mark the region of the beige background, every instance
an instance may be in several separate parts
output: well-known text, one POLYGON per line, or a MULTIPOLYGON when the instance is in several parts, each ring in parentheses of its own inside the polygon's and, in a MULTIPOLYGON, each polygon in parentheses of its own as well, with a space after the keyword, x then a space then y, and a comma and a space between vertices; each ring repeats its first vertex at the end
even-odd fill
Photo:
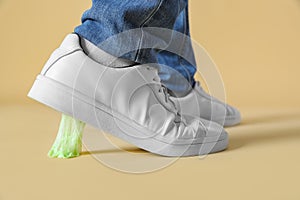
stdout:
MULTIPOLYGON (((25 97, 37 74, 51 53, 56 48, 67 33, 72 32, 74 27, 79 24, 82 12, 90 6, 90 1, 74 0, 60 0, 44 1, 32 0, 22 1, 0 0, 1 47, 0 52, 0 116, 2 130, 0 134, 0 199, 69 199, 153 199, 162 195, 159 199, 181 199, 185 198, 210 199, 300 199, 300 159, 299 155, 300 149, 300 83, 299 79, 300 67, 300 0, 254 0, 250 1, 240 0, 191 0, 191 13, 192 35, 194 39, 205 47, 219 67, 226 89, 227 100, 241 109, 243 116, 243 122, 240 126, 227 129, 232 137, 228 151, 212 155, 205 159, 191 158, 181 159, 172 166, 158 172, 141 175, 124 174, 105 167, 95 160, 88 154, 72 160, 55 160, 46 158, 46 154, 55 136, 60 114, 25 97)), ((122 163, 123 153, 117 151, 106 155, 117 156, 122 163)))

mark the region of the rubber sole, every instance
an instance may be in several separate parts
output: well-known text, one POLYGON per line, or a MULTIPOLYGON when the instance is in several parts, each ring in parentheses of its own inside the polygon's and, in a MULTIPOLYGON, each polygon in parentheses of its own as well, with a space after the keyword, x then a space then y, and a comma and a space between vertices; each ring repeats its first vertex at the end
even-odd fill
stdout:
POLYGON ((203 138, 203 143, 174 144, 172 141, 168 142, 159 140, 155 137, 134 137, 142 135, 140 133, 148 133, 145 135, 156 135, 152 133, 136 123, 132 120, 123 117, 113 112, 109 108, 77 91, 52 79, 42 75, 38 75, 28 95, 31 98, 58 111, 64 113, 95 127, 105 132, 109 133, 130 143, 140 148, 155 154, 172 157, 192 156, 201 155, 222 151, 228 147, 228 137, 226 131, 219 137, 215 138, 211 137, 207 137, 203 138))

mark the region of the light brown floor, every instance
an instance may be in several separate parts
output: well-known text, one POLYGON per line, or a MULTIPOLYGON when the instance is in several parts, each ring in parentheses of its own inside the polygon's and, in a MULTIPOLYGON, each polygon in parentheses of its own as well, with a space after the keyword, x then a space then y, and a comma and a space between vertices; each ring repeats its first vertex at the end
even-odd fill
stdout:
MULTIPOLYGON (((195 157, 189 158, 182 158, 176 161, 171 165, 155 172, 144 174, 130 174, 117 171, 102 164, 91 155, 104 155, 104 158, 111 158, 118 159, 119 163, 126 165, 127 152, 113 148, 105 149, 99 145, 99 150, 95 149, 91 154, 86 151, 78 158, 66 160, 47 158, 47 153, 55 137, 60 118, 60 114, 48 108, 38 105, 2 105, 0 109, 1 130, 0 139, 0 199, 117 199, 222 199, 241 200, 266 199, 279 200, 283 199, 300 200, 300 192, 299 188, 300 182, 300 109, 289 108, 275 109, 241 108, 243 115, 243 123, 239 126, 227 129, 231 136, 229 150, 202 158, 195 157)), ((139 160, 155 159, 168 162, 168 158, 164 158, 149 154, 130 145, 126 145, 126 149, 130 151, 132 167, 136 163, 142 166, 139 160)))

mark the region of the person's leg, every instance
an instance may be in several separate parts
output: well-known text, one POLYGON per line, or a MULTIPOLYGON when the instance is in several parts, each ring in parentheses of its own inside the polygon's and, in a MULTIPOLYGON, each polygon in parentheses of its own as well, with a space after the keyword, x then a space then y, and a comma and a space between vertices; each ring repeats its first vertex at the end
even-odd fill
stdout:
POLYGON ((119 57, 120 48, 127 48, 128 45, 132 46, 133 51, 122 56, 122 57, 135 62, 144 64, 149 63, 157 63, 156 53, 160 50, 150 49, 138 49, 138 46, 145 42, 146 38, 143 34, 149 34, 154 38, 158 38, 158 42, 165 43, 167 44, 171 38, 157 36, 155 33, 143 33, 144 30, 132 32, 125 40, 120 42, 119 37, 114 45, 110 40, 109 44, 105 43, 107 39, 111 39, 111 37, 126 31, 148 27, 157 27, 161 28, 172 29, 177 17, 184 8, 185 5, 184 0, 127 0, 120 1, 116 0, 93 0, 93 4, 91 8, 84 13, 82 17, 82 24, 75 28, 75 32, 92 43, 108 53, 119 57))
POLYGON ((183 55, 188 55, 190 63, 181 56, 171 52, 167 51, 161 51, 157 56, 158 62, 164 66, 168 67, 161 67, 160 73, 161 81, 167 88, 176 93, 176 95, 180 96, 184 95, 189 92, 195 83, 194 76, 196 72, 196 63, 190 37, 189 21, 188 8, 188 0, 184 0, 186 5, 177 18, 173 28, 174 31, 179 32, 185 35, 185 37, 179 38, 183 41, 178 41, 181 43, 180 48, 178 54, 183 55))
POLYGON ((194 76, 196 72, 196 63, 192 46, 190 37, 188 7, 188 0, 186 0, 186 7, 178 17, 174 25, 174 30, 186 35, 186 37, 182 39, 181 44, 182 43, 179 55, 185 55, 184 58, 167 51, 160 52, 157 56, 159 62, 164 66, 169 66, 167 67, 161 67, 160 76, 163 84, 173 91, 174 91, 177 96, 184 96, 184 98, 172 98, 175 103, 180 104, 180 113, 192 116, 199 116, 199 117, 217 122, 225 126, 232 126, 240 123, 241 119, 240 112, 235 108, 207 94, 201 87, 200 83, 195 83, 194 76), (189 63, 185 58, 188 58, 189 63))
MULTIPOLYGON (((188 9, 188 4, 187 0, 153 0, 149 1, 143 0, 134 1, 130 0, 120 2, 115 0, 94 0, 92 7, 83 14, 81 26, 76 27, 75 32, 84 38, 96 45, 103 50, 115 56, 119 57, 120 48, 130 48, 135 49, 135 47, 143 43, 143 36, 141 36, 139 31, 132 31, 130 38, 122 40, 127 44, 112 44, 111 43, 111 37, 128 30, 146 27, 155 27, 164 28, 172 30, 182 33, 180 40, 180 46, 176 53, 152 49, 142 49, 133 51, 121 57, 132 61, 144 64, 147 63, 160 63, 161 65, 159 74, 162 82, 166 87, 177 95, 181 96, 186 94, 191 88, 195 82, 193 77, 196 70, 194 58, 190 59, 191 64, 177 54, 190 55, 194 56, 189 36, 188 9), (104 43, 109 38, 110 42, 104 43)), ((167 44, 172 40, 172 35, 166 37, 167 33, 160 35, 153 31, 151 37, 155 37, 159 38, 159 42, 167 44)))

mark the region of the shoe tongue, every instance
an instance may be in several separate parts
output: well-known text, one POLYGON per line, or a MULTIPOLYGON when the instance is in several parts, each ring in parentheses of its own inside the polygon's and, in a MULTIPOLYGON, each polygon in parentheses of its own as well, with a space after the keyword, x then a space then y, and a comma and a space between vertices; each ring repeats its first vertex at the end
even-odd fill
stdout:
POLYGON ((87 55, 94 60, 99 63, 103 65, 108 66, 113 68, 117 68, 131 66, 137 63, 135 63, 135 62, 121 58, 118 58, 106 52, 99 48, 95 45, 86 39, 82 38, 80 39, 82 48, 87 55))

